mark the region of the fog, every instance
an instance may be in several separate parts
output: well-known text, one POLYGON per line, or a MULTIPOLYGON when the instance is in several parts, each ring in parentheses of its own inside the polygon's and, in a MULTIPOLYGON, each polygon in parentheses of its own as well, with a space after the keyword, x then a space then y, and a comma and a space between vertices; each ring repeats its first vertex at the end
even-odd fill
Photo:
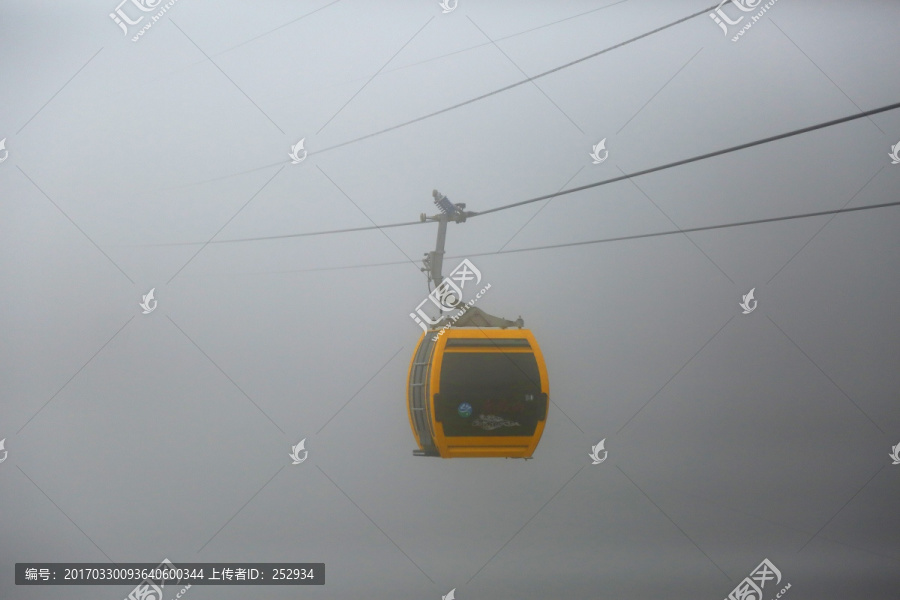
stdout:
POLYGON ((888 456, 900 440, 900 325, 894 307, 900 294, 900 210, 894 206, 691 231, 687 230, 893 203, 900 188, 900 168, 888 155, 900 139, 898 109, 448 225, 444 273, 468 257, 491 286, 477 306, 495 316, 522 318, 541 346, 548 368, 551 406, 534 460, 417 458, 405 404, 407 369, 421 332, 409 315, 429 292, 420 260, 435 244, 433 189, 477 212, 625 175, 900 102, 895 2, 776 1, 734 42, 731 37, 756 14, 726 3, 727 35, 710 17, 712 2, 640 0, 556 3, 460 0, 446 13, 437 0, 254 2, 181 0, 146 12, 131 3, 6 1, 0 4, 0 136, 9 155, 0 165, 0 428, 8 457, 0 465, 0 598, 121 600, 134 586, 16 586, 15 562, 325 562, 325 586, 192 586, 184 599, 399 598, 517 599, 724 598, 766 558, 782 575, 763 587, 768 600, 789 583, 785 598, 896 598, 900 579, 900 468, 888 456), (609 459, 594 466, 588 454, 603 439, 609 459), (309 459, 295 466, 288 454, 303 439, 309 459), (157 308, 145 315, 140 303, 152 288, 157 308), (756 308, 746 315, 740 304, 752 288, 756 308), (597 162, 590 153, 602 139, 608 156, 597 162), (138 24, 114 22, 117 7, 138 24))

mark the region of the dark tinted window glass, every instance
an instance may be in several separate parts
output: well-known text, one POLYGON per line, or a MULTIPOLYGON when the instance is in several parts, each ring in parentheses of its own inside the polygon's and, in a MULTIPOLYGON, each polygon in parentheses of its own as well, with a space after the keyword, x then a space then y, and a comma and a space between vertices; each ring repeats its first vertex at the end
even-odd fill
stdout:
POLYGON ((443 357, 439 394, 436 400, 436 416, 442 423, 447 436, 533 436, 538 420, 545 415, 547 401, 540 393, 540 376, 534 355, 530 353, 445 353, 443 357))

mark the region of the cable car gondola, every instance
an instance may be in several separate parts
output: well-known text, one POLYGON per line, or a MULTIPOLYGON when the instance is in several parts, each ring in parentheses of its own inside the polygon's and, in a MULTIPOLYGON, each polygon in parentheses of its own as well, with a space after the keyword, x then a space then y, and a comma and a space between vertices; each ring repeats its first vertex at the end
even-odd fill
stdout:
POLYGON ((449 328, 439 337, 434 329, 423 334, 413 355, 409 371, 408 400, 410 423, 419 447, 413 454, 421 456, 531 458, 544 430, 548 406, 548 379, 543 357, 532 332, 526 329, 465 328, 449 328))
MULTIPOLYGON (((546 365, 536 339, 530 330, 523 328, 523 320, 512 321, 492 316, 473 306, 467 306, 463 315, 441 320, 423 333, 412 356, 408 377, 407 401, 410 424, 418 446, 412 453, 417 456, 531 458, 542 436, 548 412, 549 388, 546 365)), ((424 262, 431 281, 440 282, 446 224, 449 218, 462 223, 471 213, 463 213, 464 204, 453 205, 435 190, 434 197, 443 214, 429 218, 439 222, 438 244, 435 252, 427 254, 424 262)))

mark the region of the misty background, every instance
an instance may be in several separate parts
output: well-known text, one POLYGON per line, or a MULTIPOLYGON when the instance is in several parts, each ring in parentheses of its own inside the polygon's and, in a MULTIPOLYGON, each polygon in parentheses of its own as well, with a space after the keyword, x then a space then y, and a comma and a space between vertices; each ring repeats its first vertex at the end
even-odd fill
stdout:
POLYGON ((9 154, 0 167, 0 433, 9 456, 0 466, 0 598, 121 599, 133 586, 14 586, 15 562, 325 562, 324 588, 193 586, 183 598, 440 598, 455 587, 457 599, 723 598, 766 557, 780 569, 783 581, 764 587, 767 600, 790 582, 785 598, 897 598, 900 585, 900 469, 888 456, 900 439, 900 235, 900 210, 894 207, 615 242, 534 248, 894 202, 900 185, 900 169, 887 155, 900 139, 900 109, 448 226, 446 273, 467 256, 492 286, 477 306, 494 315, 525 320, 547 359, 552 405, 534 460, 416 458, 406 410, 406 369, 421 332, 409 315, 428 293, 420 259, 434 247, 436 224, 426 224, 326 235, 234 242, 228 241, 415 221, 434 212, 432 188, 476 212, 645 169, 898 102, 897 3, 779 0, 735 43, 709 17, 712 1, 460 2, 447 14, 436 1, 178 1, 135 43, 112 21, 115 0, 68 3, 6 0, 0 4, 0 136, 9 154), (391 131, 343 144, 491 92, 695 14, 684 22, 533 81, 391 131), (603 438, 610 458, 594 466, 587 454, 603 438), (288 453, 304 438, 309 460, 292 466, 288 453), (152 287, 159 306, 146 316, 138 304, 152 287), (753 288, 759 307, 745 316, 738 303, 753 288), (308 157, 294 165, 287 154, 302 137, 308 157), (603 138, 609 159, 594 165, 589 152, 603 138))

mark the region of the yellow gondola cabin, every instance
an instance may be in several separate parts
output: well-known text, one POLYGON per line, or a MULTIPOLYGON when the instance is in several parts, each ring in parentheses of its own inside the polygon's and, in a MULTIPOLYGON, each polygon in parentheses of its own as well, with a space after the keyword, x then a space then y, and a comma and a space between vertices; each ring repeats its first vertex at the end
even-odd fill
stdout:
POLYGON ((407 399, 410 424, 419 447, 412 452, 417 456, 530 458, 542 436, 548 411, 549 389, 546 366, 540 349, 531 331, 524 329, 502 329, 475 327, 456 327, 443 330, 429 330, 423 334, 413 355, 409 370, 407 399))

